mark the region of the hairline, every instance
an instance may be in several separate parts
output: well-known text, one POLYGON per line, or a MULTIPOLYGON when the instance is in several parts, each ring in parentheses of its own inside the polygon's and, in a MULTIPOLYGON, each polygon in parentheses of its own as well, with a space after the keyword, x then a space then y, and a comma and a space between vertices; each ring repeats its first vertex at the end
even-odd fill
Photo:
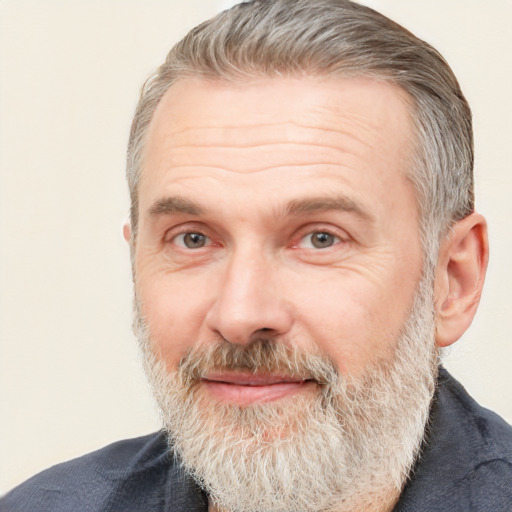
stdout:
POLYGON ((473 138, 470 109, 453 72, 437 50, 379 12, 349 0, 246 0, 192 29, 169 53, 164 63, 147 81, 143 88, 132 125, 128 150, 127 172, 132 202, 133 235, 137 235, 138 181, 143 170, 147 136, 156 109, 167 92, 177 81, 189 78, 219 80, 235 83, 270 77, 298 77, 310 75, 321 77, 369 77, 399 87, 410 101, 411 131, 411 155, 407 175, 414 187, 419 216, 419 226, 424 252, 436 257, 440 241, 454 223, 472 212, 474 207, 473 164, 473 138))

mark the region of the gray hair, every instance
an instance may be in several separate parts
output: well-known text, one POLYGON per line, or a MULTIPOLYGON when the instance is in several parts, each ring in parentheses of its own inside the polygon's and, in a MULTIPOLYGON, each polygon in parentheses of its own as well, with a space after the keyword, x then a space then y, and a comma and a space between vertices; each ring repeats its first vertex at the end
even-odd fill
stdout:
POLYGON ((420 228, 425 257, 431 266, 436 260, 440 240, 453 223, 472 213, 474 206, 473 177, 473 138, 470 108, 450 67, 435 49, 399 25, 374 10, 347 0, 251 0, 237 5, 194 28, 171 49, 164 63, 144 85, 132 125, 127 156, 127 175, 131 199, 131 219, 134 242, 138 219, 138 183, 142 171, 146 133, 156 108, 169 87, 179 79, 193 77, 240 81, 263 77, 318 75, 338 77, 368 76, 397 85, 407 92, 411 100, 411 112, 415 130, 412 167, 408 174, 416 189, 421 222, 420 228))

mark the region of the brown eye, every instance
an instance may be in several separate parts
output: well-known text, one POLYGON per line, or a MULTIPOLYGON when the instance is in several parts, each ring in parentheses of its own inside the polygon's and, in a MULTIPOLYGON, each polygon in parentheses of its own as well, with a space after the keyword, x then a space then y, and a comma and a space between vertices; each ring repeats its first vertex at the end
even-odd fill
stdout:
POLYGON ((175 239, 175 244, 179 245, 188 249, 198 249, 206 246, 208 242, 208 238, 204 235, 200 233, 190 232, 178 235, 175 239))
POLYGON ((335 238, 332 234, 324 232, 316 232, 311 235, 311 244, 316 248, 320 249, 330 247, 335 243, 335 238))
POLYGON ((323 249, 328 248, 340 242, 340 238, 328 232, 319 231, 315 231, 310 233, 301 240, 300 247, 308 249, 323 249))

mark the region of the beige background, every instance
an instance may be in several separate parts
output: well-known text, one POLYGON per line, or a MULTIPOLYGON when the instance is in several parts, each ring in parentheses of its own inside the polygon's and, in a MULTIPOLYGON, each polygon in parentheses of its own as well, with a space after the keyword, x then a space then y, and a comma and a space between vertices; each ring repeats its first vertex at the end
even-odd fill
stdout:
MULTIPOLYGON (((121 438, 149 433, 159 425, 141 370, 131 328, 131 288, 128 255, 120 229, 129 209, 124 177, 124 155, 130 119, 142 81, 163 58, 173 42, 196 23, 232 2, 209 0, 86 0, 0 0, 0 416, 0 492, 4 492, 39 470, 121 438)), ((371 0, 367 1, 438 47, 453 66, 474 109, 476 132, 478 209, 489 217, 492 255, 487 285, 478 317, 469 332, 447 356, 447 365, 479 400, 512 421, 511 379, 512 275, 511 259, 512 120, 512 0, 417 0, 371 0)))

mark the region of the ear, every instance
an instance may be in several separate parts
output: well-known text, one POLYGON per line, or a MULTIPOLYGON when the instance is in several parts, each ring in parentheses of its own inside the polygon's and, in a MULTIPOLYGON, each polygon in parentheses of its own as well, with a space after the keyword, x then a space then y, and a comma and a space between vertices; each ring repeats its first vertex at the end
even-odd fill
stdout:
POLYGON ((470 325, 476 312, 481 294, 488 261, 488 248, 487 227, 485 219, 479 214, 473 213, 455 224, 441 244, 436 272, 434 291, 436 323, 436 342, 439 347, 446 347, 458 340, 470 325))
POLYGON ((131 231, 132 233, 131 225, 130 221, 126 221, 123 225, 123 236, 126 241, 126 242, 130 243, 131 237, 131 231))

